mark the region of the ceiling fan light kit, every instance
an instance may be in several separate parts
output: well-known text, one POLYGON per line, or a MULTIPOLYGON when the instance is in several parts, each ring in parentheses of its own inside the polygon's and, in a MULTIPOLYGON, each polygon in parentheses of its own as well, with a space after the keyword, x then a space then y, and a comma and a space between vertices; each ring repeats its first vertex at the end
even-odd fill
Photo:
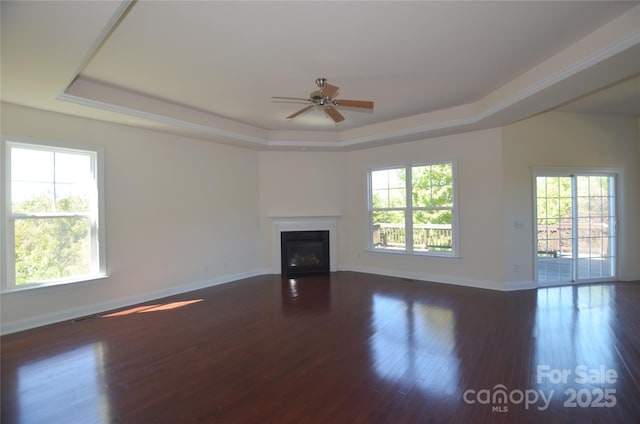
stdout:
POLYGON ((344 116, 338 111, 336 107, 346 107, 372 110, 374 106, 374 101, 338 99, 334 98, 338 94, 339 87, 329 84, 326 78, 321 77, 316 79, 316 83, 318 90, 313 91, 308 98, 284 97, 273 96, 273 99, 296 101, 302 101, 309 102, 310 104, 288 116, 287 119, 292 119, 314 108, 321 109, 336 123, 340 122, 345 120, 344 116))

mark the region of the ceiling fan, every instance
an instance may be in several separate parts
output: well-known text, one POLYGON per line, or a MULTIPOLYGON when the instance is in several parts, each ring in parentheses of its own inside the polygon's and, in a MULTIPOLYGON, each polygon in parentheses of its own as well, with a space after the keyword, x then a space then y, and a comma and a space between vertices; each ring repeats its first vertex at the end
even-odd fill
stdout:
POLYGON ((332 120, 337 123, 343 121, 345 118, 335 107, 345 107, 358 108, 372 110, 375 104, 371 101, 338 99, 334 98, 338 94, 339 87, 329 84, 326 78, 317 78, 316 83, 318 90, 313 91, 308 98, 284 97, 271 97, 274 99, 298 101, 303 101, 311 103, 302 109, 288 116, 287 119, 292 119, 314 108, 323 109, 332 120))

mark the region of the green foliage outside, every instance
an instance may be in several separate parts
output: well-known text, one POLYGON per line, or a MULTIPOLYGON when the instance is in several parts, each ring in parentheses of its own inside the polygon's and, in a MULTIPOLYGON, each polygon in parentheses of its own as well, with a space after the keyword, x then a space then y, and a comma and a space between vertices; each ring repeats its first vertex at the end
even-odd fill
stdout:
MULTIPOLYGON (((434 165, 412 167, 412 201, 414 209, 413 223, 418 224, 451 224, 451 209, 445 209, 453 207, 453 180, 451 164, 438 164, 434 165), (428 210, 414 210, 417 208, 431 208, 428 210)), ((392 174, 387 179, 392 182, 386 187, 382 188, 373 187, 373 208, 403 208, 405 204, 405 189, 406 177, 404 168, 398 168, 379 172, 392 174)), ((404 211, 389 211, 379 210, 374 213, 375 218, 374 223, 404 223, 404 211)))
MULTIPOLYGON (((542 176, 536 178, 537 212, 538 226, 545 226, 569 225, 573 215, 572 177, 552 177, 542 176)), ((609 203, 612 195, 609 190, 609 176, 578 176, 576 180, 576 194, 578 217, 597 216, 607 216, 611 214, 609 203)))
POLYGON ((613 212, 613 186, 610 186, 610 177, 605 175, 583 175, 574 177, 568 176, 536 176, 537 251, 539 257, 544 257, 562 255, 571 255, 574 248, 574 241, 578 241, 577 250, 590 255, 609 249, 605 243, 610 235, 610 222, 613 212), (575 181, 575 188, 571 187, 575 181))
MULTIPOLYGON (((412 200, 414 208, 419 207, 432 207, 437 208, 441 207, 448 208, 453 207, 453 181, 451 164, 438 164, 434 165, 417 167, 412 168, 412 200)), ((413 222, 416 224, 451 224, 451 209, 440 210, 424 211, 422 210, 414 211, 414 218, 413 222)))
MULTIPOLYGON (((412 218, 414 250, 431 250, 452 251, 451 231, 453 200, 453 180, 452 165, 448 163, 433 165, 411 167, 411 199, 413 207, 412 218), (444 226, 435 230, 434 226, 444 226)), ((387 210, 392 208, 404 209, 406 205, 406 168, 389 169, 372 172, 372 190, 373 224, 380 224, 379 234, 374 233, 374 244, 389 247, 404 247, 406 239, 404 226, 405 220, 405 210, 387 210)))
MULTIPOLYGON (((90 248, 90 219, 86 216, 73 216, 69 217, 16 218, 14 222, 15 244, 15 276, 17 285, 50 280, 89 273, 91 269, 90 248)), ((25 213, 41 213, 52 209, 53 199, 43 196, 12 205, 14 212, 25 213)), ((88 201, 77 196, 70 196, 56 201, 56 211, 61 212, 75 212, 88 210, 88 201)))
POLYGON ((537 207, 538 225, 559 225, 563 220, 570 219, 572 215, 572 202, 571 177, 537 177, 536 185, 537 193, 537 207))

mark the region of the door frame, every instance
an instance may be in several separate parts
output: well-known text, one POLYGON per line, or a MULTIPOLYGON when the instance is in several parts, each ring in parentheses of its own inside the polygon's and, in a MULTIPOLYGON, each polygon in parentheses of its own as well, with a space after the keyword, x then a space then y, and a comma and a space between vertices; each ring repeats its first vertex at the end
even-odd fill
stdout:
MULTIPOLYGON (((624 231, 622 231, 624 220, 623 195, 624 180, 623 169, 606 167, 532 167, 532 222, 533 270, 533 279, 538 287, 545 287, 570 284, 585 284, 603 281, 615 281, 619 279, 624 252, 619 248, 624 245, 624 231), (538 256, 537 245, 538 241, 537 196, 537 184, 536 177, 551 177, 592 176, 613 176, 614 204, 614 246, 615 252, 614 257, 613 276, 605 278, 587 279, 578 279, 574 274, 571 281, 561 281, 539 282, 538 277, 538 256)), ((573 261, 577 260, 574 256, 573 261)))

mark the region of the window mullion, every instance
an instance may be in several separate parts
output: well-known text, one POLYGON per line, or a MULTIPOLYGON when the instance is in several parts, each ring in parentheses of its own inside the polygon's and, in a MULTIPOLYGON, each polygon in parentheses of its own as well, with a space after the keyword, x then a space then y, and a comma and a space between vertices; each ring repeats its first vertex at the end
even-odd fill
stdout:
POLYGON ((53 152, 53 173, 52 177, 53 187, 53 203, 52 207, 54 212, 57 212, 57 205, 58 201, 57 196, 57 188, 56 175, 57 173, 56 168, 56 164, 57 152, 53 152))
POLYGON ((5 272, 6 282, 6 286, 2 287, 3 290, 11 290, 16 288, 15 269, 15 232, 14 223, 12 220, 8 220, 5 227, 6 231, 5 237, 7 242, 5 248, 5 253, 6 259, 4 264, 6 268, 5 272))
POLYGON ((11 213, 8 218, 9 220, 24 219, 48 219, 65 218, 82 217, 91 218, 92 216, 91 212, 63 212, 61 213, 11 213))
POLYGON ((406 199, 405 203, 406 207, 405 216, 405 236, 406 250, 409 254, 413 252, 413 212, 412 179, 412 170, 411 166, 406 166, 406 188, 405 186, 406 193, 406 199))

